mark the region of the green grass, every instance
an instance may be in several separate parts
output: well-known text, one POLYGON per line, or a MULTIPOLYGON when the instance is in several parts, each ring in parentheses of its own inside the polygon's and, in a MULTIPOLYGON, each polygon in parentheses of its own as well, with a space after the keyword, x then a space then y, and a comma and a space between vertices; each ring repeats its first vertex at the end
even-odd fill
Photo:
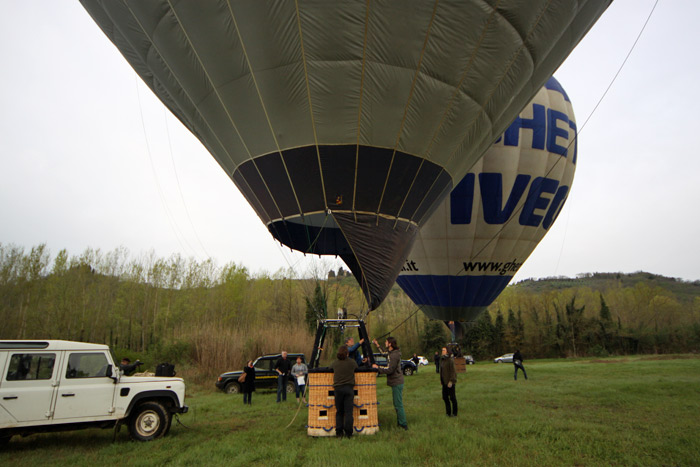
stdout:
POLYGON ((514 381, 512 364, 478 363, 459 376, 457 395, 460 409, 458 418, 445 417, 439 382, 432 366, 405 380, 404 399, 410 431, 398 430, 385 378, 380 378, 378 386, 380 433, 368 436, 356 436, 349 441, 332 438, 311 438, 306 435, 306 408, 302 408, 288 428, 298 409, 293 397, 285 404, 276 404, 274 391, 256 391, 252 407, 242 405, 242 396, 230 396, 215 391, 212 387, 190 387, 187 403, 192 410, 180 419, 185 426, 175 423, 168 437, 149 443, 130 442, 124 427, 113 444, 111 430, 89 430, 14 438, 0 453, 0 465, 52 465, 90 466, 116 463, 132 465, 390 465, 421 465, 700 465, 700 358, 689 356, 658 357, 526 361, 529 380, 514 381))

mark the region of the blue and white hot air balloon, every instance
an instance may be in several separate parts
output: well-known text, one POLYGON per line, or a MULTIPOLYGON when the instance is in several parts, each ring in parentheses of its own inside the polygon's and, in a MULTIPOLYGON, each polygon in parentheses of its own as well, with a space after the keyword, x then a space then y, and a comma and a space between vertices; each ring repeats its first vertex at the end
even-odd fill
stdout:
POLYGON ((461 181, 420 230, 412 250, 397 280, 398 284, 430 318, 446 321, 471 321, 476 319, 503 290, 555 221, 569 193, 577 162, 577 129, 571 102, 558 81, 551 77, 499 139, 461 181))

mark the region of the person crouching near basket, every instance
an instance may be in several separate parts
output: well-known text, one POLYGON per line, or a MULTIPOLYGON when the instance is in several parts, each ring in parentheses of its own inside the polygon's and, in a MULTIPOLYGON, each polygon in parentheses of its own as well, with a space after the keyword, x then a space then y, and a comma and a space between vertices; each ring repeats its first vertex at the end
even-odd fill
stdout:
POLYGON ((352 437, 354 424, 353 415, 354 390, 355 380, 355 371, 358 367, 354 359, 348 358, 348 348, 345 344, 339 347, 337 354, 337 359, 332 362, 330 366, 334 370, 333 380, 334 394, 336 409, 336 436, 340 438, 344 436, 348 438, 352 437))

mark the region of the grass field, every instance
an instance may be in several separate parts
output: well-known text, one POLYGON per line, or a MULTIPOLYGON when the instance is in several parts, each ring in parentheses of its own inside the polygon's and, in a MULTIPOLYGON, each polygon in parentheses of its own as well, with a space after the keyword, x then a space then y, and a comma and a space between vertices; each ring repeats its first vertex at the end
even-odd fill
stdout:
POLYGON ((299 410, 293 396, 285 403, 276 405, 274 391, 256 391, 252 406, 243 406, 241 396, 231 396, 215 391, 213 386, 188 388, 190 412, 180 418, 166 438, 148 443, 131 442, 124 427, 113 443, 111 430, 90 430, 15 438, 0 453, 0 465, 56 465, 89 466, 114 464, 143 465, 387 465, 530 465, 547 466, 570 465, 700 465, 700 356, 649 356, 596 359, 525 361, 529 379, 514 381, 512 364, 477 363, 458 376, 459 417, 446 418, 438 380, 433 367, 422 367, 419 373, 405 379, 404 398, 410 431, 399 430, 385 379, 380 377, 378 387, 380 433, 369 436, 355 436, 351 439, 309 438, 306 433, 306 408, 299 410))

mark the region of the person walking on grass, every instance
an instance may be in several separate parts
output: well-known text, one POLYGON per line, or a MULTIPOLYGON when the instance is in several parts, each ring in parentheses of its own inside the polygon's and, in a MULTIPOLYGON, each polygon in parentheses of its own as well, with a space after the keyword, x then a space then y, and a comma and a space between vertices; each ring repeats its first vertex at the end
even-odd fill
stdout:
POLYGON ((244 404, 252 405, 252 394, 255 390, 255 370, 253 366, 253 361, 249 360, 243 370, 245 375, 244 380, 241 386, 242 391, 243 395, 244 404))
POLYGON ((434 362, 436 369, 436 373, 439 373, 440 371, 440 356, 437 350, 434 355, 434 362))
POLYGON ((358 366, 355 360, 349 357, 348 347, 345 344, 339 347, 337 354, 337 359, 332 362, 330 366, 333 370, 333 385, 336 410, 336 436, 340 438, 345 437, 350 438, 353 434, 353 428, 354 424, 353 413, 355 375, 354 373, 358 366))
MULTIPOLYGON (((404 381, 404 377, 401 368, 401 353, 396 339, 390 336, 386 338, 385 345, 388 350, 388 365, 385 367, 379 367, 376 363, 371 366, 379 371, 379 373, 387 375, 387 385, 391 387, 393 404, 397 414, 397 422, 399 427, 405 430, 408 430, 407 422, 402 399, 402 394, 404 381)), ((373 342, 381 351, 381 348, 375 339, 373 342)))
POLYGON ((282 350, 281 357, 277 361, 275 365, 275 370, 278 374, 277 401, 275 402, 279 403, 282 400, 286 402, 287 388, 287 383, 288 379, 291 369, 291 363, 287 356, 287 352, 282 350))
POLYGON ((524 367, 522 363, 523 359, 521 354, 520 354, 519 350, 516 349, 515 353, 513 354, 514 374, 514 379, 517 380, 518 369, 521 369, 526 380, 528 379, 527 374, 524 367))
POLYGON ((305 396, 306 380, 306 376, 308 373, 308 368, 302 361, 302 357, 297 357, 295 365, 292 367, 291 372, 293 379, 294 377, 296 392, 296 398, 298 403, 300 399, 300 396, 304 404, 306 404, 305 396))
POLYGON ((449 417, 456 417, 458 413, 458 405, 456 397, 456 390, 457 374, 453 356, 449 354, 446 347, 443 347, 439 366, 440 370, 440 379, 442 387, 442 397, 445 404, 446 414, 449 417))

